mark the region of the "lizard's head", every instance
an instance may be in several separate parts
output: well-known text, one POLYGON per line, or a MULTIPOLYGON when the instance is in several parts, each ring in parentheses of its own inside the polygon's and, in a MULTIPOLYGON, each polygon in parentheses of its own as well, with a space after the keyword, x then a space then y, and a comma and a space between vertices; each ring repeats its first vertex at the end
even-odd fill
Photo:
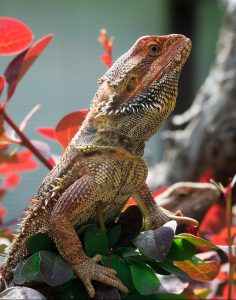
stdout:
POLYGON ((145 141, 156 132, 162 122, 174 108, 178 90, 178 83, 179 75, 191 49, 191 41, 183 35, 174 34, 163 36, 145 36, 137 40, 130 50, 120 57, 99 81, 100 86, 93 101, 93 105, 91 111, 94 119, 97 119, 97 129, 99 126, 99 120, 101 120, 103 130, 114 128, 131 139, 139 139, 145 141))

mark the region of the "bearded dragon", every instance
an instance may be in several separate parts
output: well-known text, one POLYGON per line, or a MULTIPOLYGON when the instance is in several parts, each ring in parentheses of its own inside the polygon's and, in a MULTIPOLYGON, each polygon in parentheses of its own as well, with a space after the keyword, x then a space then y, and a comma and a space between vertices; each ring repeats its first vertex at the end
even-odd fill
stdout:
POLYGON ((174 108, 177 95, 179 74, 191 50, 191 41, 183 35, 174 34, 163 36, 145 36, 138 39, 128 52, 121 56, 105 74, 100 80, 98 90, 94 97, 90 110, 80 129, 76 134, 62 156, 61 160, 50 172, 46 177, 39 188, 19 227, 9 251, 7 261, 2 270, 2 275, 5 279, 9 279, 17 263, 28 253, 24 241, 36 232, 47 232, 52 237, 60 254, 72 267, 74 271, 84 284, 90 297, 94 297, 95 291, 91 281, 95 280, 116 288, 127 294, 128 290, 116 276, 115 271, 100 264, 103 260, 100 254, 92 258, 86 257, 79 238, 74 228, 98 220, 97 208, 102 209, 105 223, 115 219, 131 195, 140 207, 144 215, 145 221, 145 229, 156 228, 170 220, 198 225, 196 220, 182 216, 178 213, 174 214, 159 207, 154 200, 146 183, 147 169, 143 156, 145 143, 158 129, 174 108))

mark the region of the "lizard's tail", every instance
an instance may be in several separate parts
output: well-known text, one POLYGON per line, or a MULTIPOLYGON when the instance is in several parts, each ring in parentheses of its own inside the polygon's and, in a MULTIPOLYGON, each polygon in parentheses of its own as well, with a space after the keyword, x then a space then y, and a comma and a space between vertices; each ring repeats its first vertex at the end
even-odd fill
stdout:
POLYGON ((46 220, 47 218, 48 210, 45 210, 45 206, 44 206, 42 201, 36 199, 32 201, 32 205, 25 213, 25 215, 19 226, 7 255, 7 259, 5 264, 0 268, 0 275, 1 281, 9 282, 12 279, 14 270, 19 261, 23 259, 27 254, 27 249, 25 244, 25 240, 29 237, 35 233, 40 232, 45 232, 48 230, 43 226, 48 223, 45 221, 43 225, 39 220, 46 220), (43 214, 43 219, 42 217, 43 214))

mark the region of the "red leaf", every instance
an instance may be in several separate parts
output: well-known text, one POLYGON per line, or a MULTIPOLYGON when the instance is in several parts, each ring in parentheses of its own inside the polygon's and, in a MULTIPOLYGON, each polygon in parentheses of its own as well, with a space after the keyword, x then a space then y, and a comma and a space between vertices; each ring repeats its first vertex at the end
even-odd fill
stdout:
POLYGON ((211 178, 212 179, 214 177, 214 173, 212 169, 211 168, 207 168, 209 169, 204 170, 199 179, 198 182, 202 183, 209 182, 211 178))
POLYGON ((5 77, 4 75, 0 75, 0 97, 4 89, 5 85, 6 82, 5 77))
POLYGON ((14 93, 16 87, 19 82, 34 62, 36 60, 46 47, 53 37, 54 36, 50 34, 45 36, 39 40, 28 49, 21 53, 14 59, 11 62, 6 69, 4 74, 6 78, 7 83, 9 84, 7 97, 6 101, 7 103, 14 93))
POLYGON ((110 55, 106 53, 106 54, 101 55, 100 58, 101 60, 108 68, 111 67, 112 63, 112 59, 111 55, 110 55))
POLYGON ((16 153, 14 155, 8 156, 7 157, 7 161, 5 160, 4 162, 4 158, 3 154, 2 157, 0 155, 0 174, 9 174, 9 172, 29 171, 37 169, 38 165, 36 161, 32 160, 33 154, 28 150, 25 151, 16 153))
POLYGON ((219 232, 226 224, 225 214, 225 208, 221 205, 217 203, 216 203, 208 210, 203 220, 200 225, 199 231, 203 233, 204 234, 211 234, 219 232))
POLYGON ((5 217, 7 213, 7 209, 4 207, 0 207, 0 218, 1 218, 5 217))
POLYGON ((33 40, 33 33, 29 27, 21 21, 13 18, 4 17, 0 17, 0 55, 12 55, 20 52, 24 50, 29 47, 33 40))
POLYGON ((168 186, 164 186, 164 187, 159 188, 153 192, 152 191, 152 195, 154 198, 158 196, 164 192, 168 189, 168 186))
POLYGON ((62 145, 63 149, 67 147, 71 140, 79 129, 83 122, 89 110, 85 109, 83 110, 82 110, 70 113, 65 116, 60 120, 55 129, 56 137, 59 143, 62 145))
POLYGON ((4 184, 6 188, 12 188, 16 186, 20 183, 20 179, 21 179, 19 174, 9 174, 9 176, 8 174, 4 180, 4 184))
POLYGON ((112 53, 113 43, 112 39, 108 39, 107 33, 105 29, 102 29, 99 37, 99 41, 102 45, 105 51, 105 54, 101 55, 100 59, 108 68, 111 67, 112 63, 112 53))
POLYGON ((40 128, 36 128, 36 131, 41 135, 44 137, 45 137, 52 140, 56 140, 56 135, 55 130, 54 128, 46 127, 38 127, 40 128))

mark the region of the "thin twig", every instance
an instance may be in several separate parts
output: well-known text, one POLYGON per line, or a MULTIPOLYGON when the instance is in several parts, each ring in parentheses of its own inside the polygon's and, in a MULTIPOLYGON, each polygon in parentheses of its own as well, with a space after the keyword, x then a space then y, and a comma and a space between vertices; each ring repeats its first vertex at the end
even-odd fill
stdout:
POLYGON ((38 150, 31 142, 28 138, 19 128, 14 122, 12 119, 4 109, 3 108, 0 112, 3 116, 4 120, 12 127, 20 138, 21 138, 22 144, 23 145, 29 149, 50 171, 52 169, 52 165, 49 162, 38 150))

